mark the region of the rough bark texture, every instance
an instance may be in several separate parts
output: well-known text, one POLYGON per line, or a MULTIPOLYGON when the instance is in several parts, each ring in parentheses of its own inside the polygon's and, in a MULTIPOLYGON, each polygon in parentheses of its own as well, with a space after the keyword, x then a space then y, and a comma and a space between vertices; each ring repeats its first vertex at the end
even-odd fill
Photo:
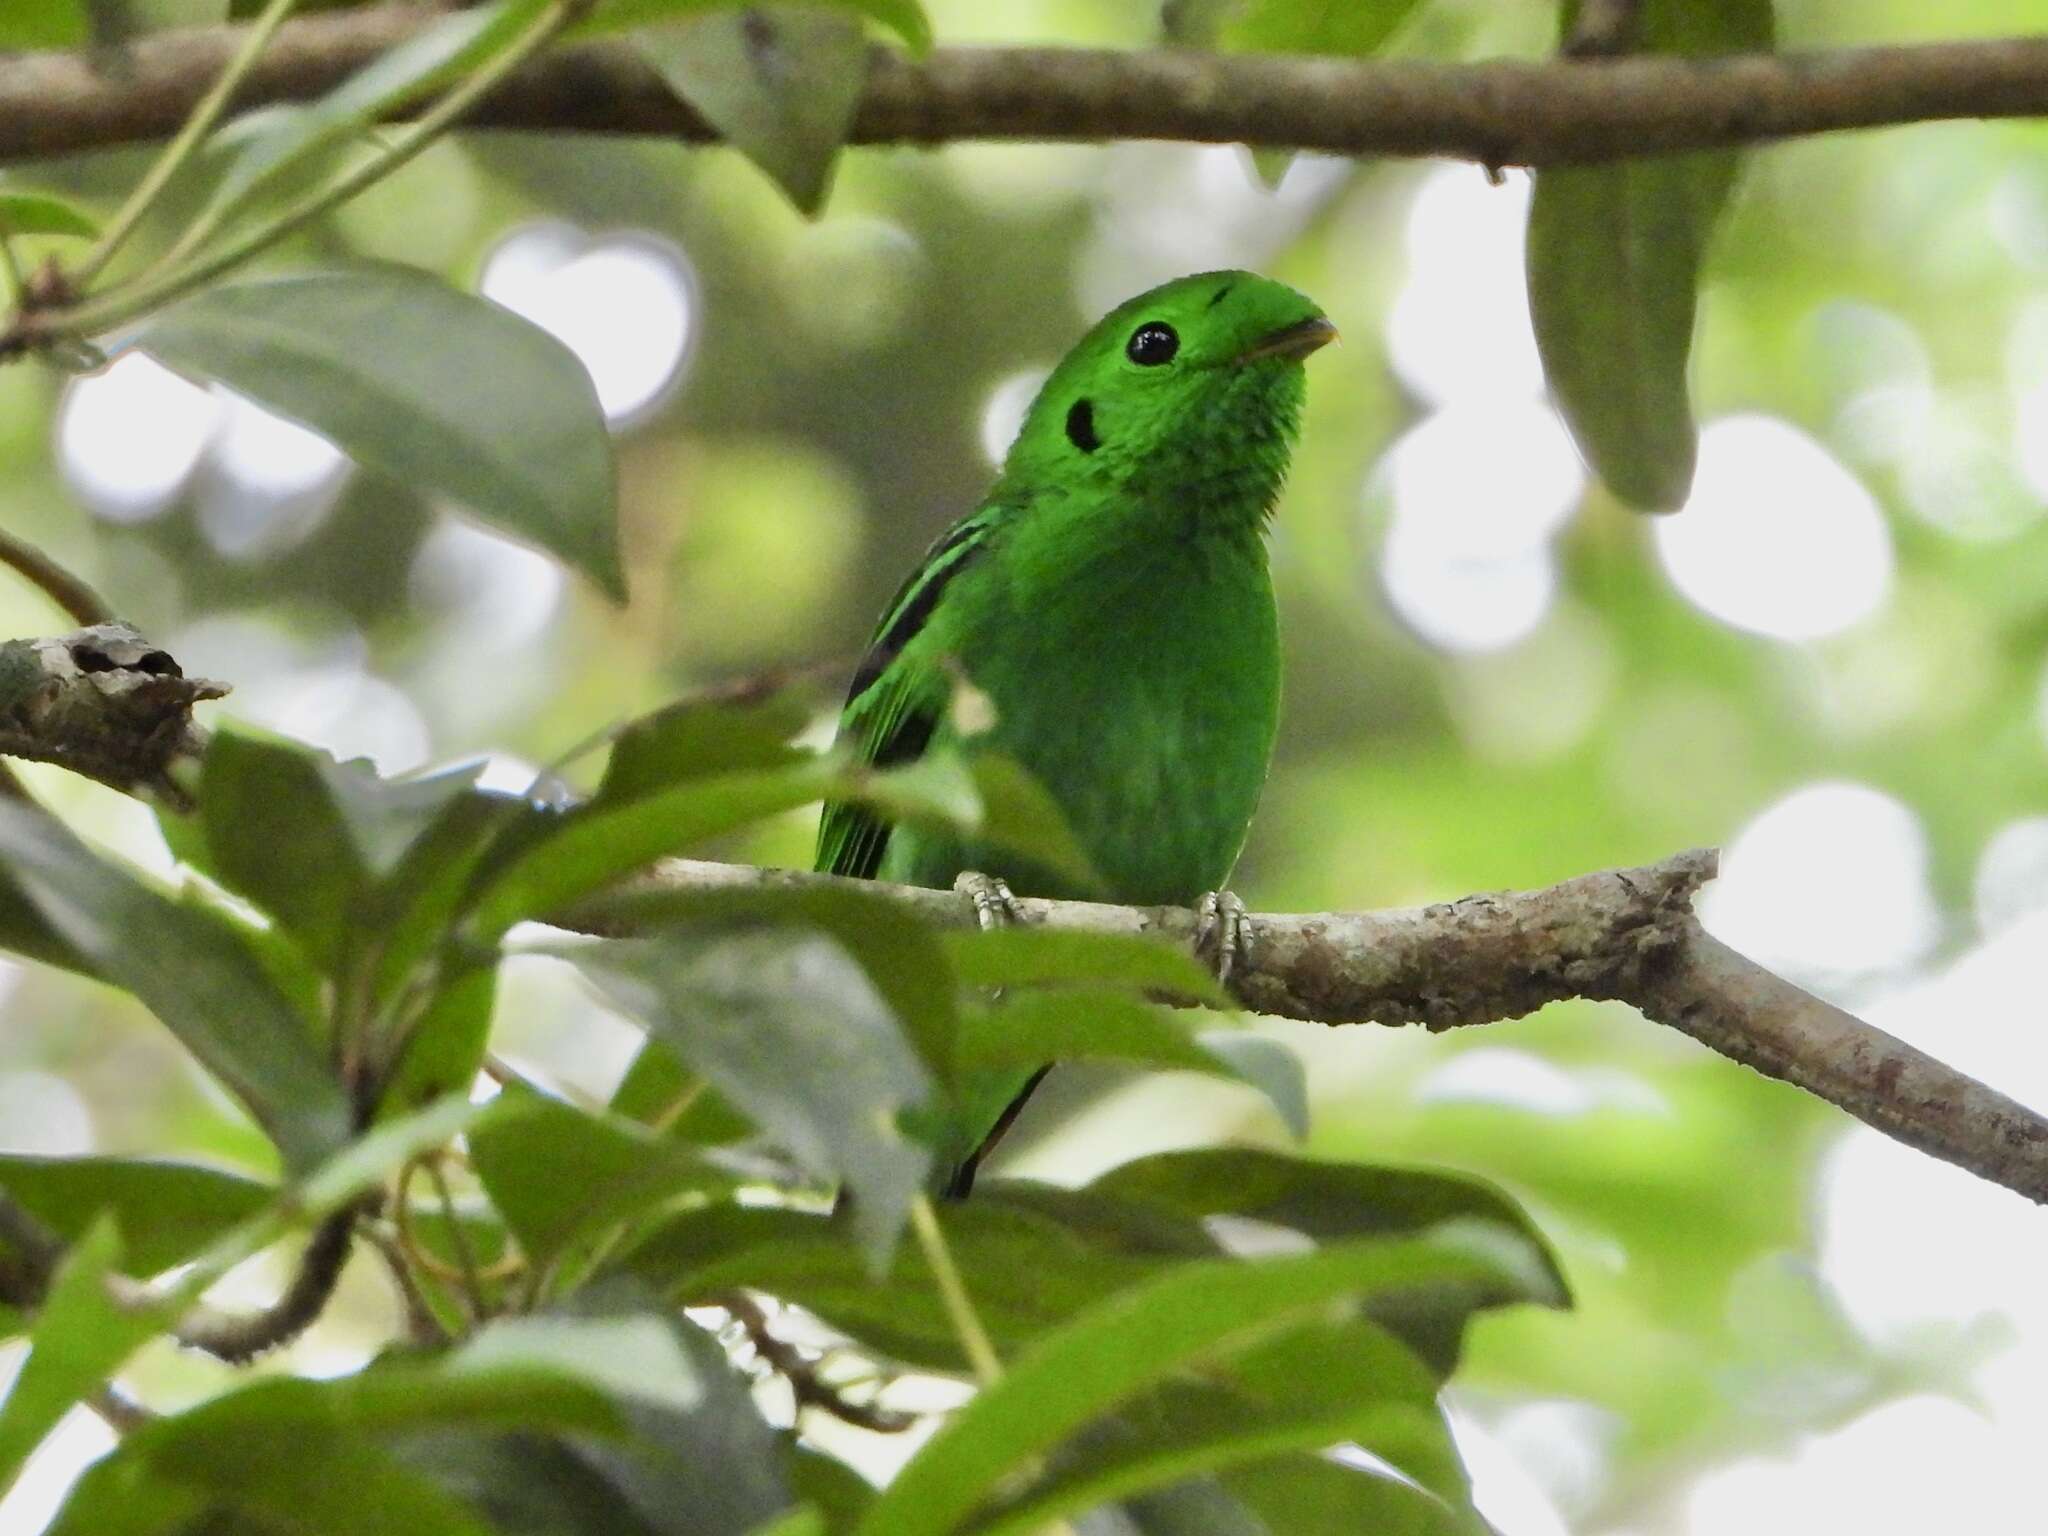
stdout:
POLYGON ((178 759, 198 754, 200 740, 190 714, 194 703, 226 695, 226 685, 185 676, 174 659, 125 623, 95 624, 63 636, 0 642, 0 756, 53 763, 128 793, 149 793, 182 808, 188 797, 169 772, 178 759))
MULTIPOLYGON (((1242 1005, 1259 1013, 1332 1024, 1418 1024, 1437 1031, 1512 1018, 1573 997, 1621 1001, 1732 1059, 1832 1102, 1881 1132, 2041 1202, 2048 1203, 2048 1119, 1750 961, 1706 933, 1692 912, 1693 896, 1718 868, 1713 850, 1691 850, 1650 866, 1583 875, 1543 889, 1477 895, 1433 906, 1353 913, 1250 914, 1245 958, 1229 985, 1242 1005)), ((1197 919, 1186 910, 1021 899, 1023 921, 1193 945, 1197 919)), ((629 889, 640 891, 794 887, 835 881, 837 877, 670 859, 629 889)), ((975 920, 970 902, 950 892, 859 881, 938 923, 969 927, 975 920)), ((619 932, 597 905, 564 921, 590 931, 619 932)))
MULTIPOLYGON (((1172 139, 1354 154, 1453 156, 1493 166, 1583 163, 1915 121, 2048 115, 2048 36, 1704 59, 1634 57, 1462 63, 1068 49, 940 48, 922 61, 877 48, 851 130, 852 143, 929 144, 965 139, 1046 140, 1172 139)), ((105 66, 84 55, 47 53, 0 57, 0 161, 49 156, 168 136, 228 61, 241 29, 221 26, 146 37, 105 66)), ((717 136, 623 43, 599 42, 558 50, 519 73, 484 102, 472 120, 479 126, 640 134, 703 142, 717 136)), ((434 20, 434 7, 385 6, 298 18, 284 25, 238 97, 242 105, 313 98, 434 20)))

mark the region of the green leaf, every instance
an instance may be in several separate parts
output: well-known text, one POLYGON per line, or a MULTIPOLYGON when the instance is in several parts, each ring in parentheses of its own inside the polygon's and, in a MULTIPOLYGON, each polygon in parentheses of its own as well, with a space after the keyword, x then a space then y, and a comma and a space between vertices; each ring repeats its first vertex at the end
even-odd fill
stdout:
POLYGON ((353 1108, 302 1014, 285 998, 224 914, 170 900, 93 853, 50 816, 17 802, 0 803, 0 860, 46 921, 111 981, 132 991, 242 1103, 277 1145, 289 1168, 304 1170, 344 1143, 352 1130, 353 1108))
POLYGON ((1150 938, 1020 925, 950 932, 940 936, 947 958, 962 984, 973 987, 1012 988, 1065 983, 1121 985, 1140 992, 1162 993, 1219 1009, 1234 1006, 1210 969, 1180 948, 1150 938))
MULTIPOLYGON (((946 1306, 921 1255, 901 1248, 879 1278, 840 1226, 826 1218, 785 1209, 718 1206, 672 1217, 625 1254, 619 1262, 662 1295, 680 1302, 707 1302, 739 1286, 798 1304, 869 1347, 905 1364, 958 1373, 968 1369, 946 1306)), ((1007 1355, 1122 1288, 1155 1275, 1173 1254, 1124 1252, 1095 1244, 1052 1217, 1005 1201, 985 1201, 978 1192, 973 1200, 938 1207, 945 1238, 968 1283, 978 1315, 999 1351, 1007 1355)))
POLYGON ((1262 1531, 1339 1536, 1371 1531, 1372 1536, 1498 1536, 1475 1511, 1450 1507, 1425 1489, 1363 1468, 1343 1465, 1320 1456, 1299 1454, 1264 1459, 1226 1469, 1218 1479, 1222 1490, 1262 1521, 1262 1531))
POLYGON ((809 722, 809 712, 793 692, 781 691, 758 697, 684 698, 632 721, 616 733, 595 801, 609 805, 625 804, 644 795, 719 773, 788 767, 806 756, 790 742, 809 722))
POLYGON ((1341 1442, 1352 1443, 1384 1459, 1444 1501, 1446 1517, 1469 1500, 1464 1474, 1435 1399, 1435 1379, 1399 1343, 1369 1323, 1310 1323, 1230 1360, 1199 1386, 1175 1384, 1131 1406, 1054 1462, 1050 1472, 1007 1494, 965 1528, 976 1536, 1019 1536, 1110 1502, 1293 1450, 1313 1451, 1341 1442))
POLYGON ((859 888, 768 888, 662 892, 618 901, 607 910, 627 920, 629 931, 643 933, 663 929, 714 926, 727 933, 740 928, 773 928, 821 933, 836 941, 860 966, 867 979, 903 1025, 921 1058, 940 1081, 955 1079, 959 992, 939 935, 893 901, 859 888))
POLYGON ((980 820, 973 830, 979 841, 1025 856, 1084 893, 1103 893, 1105 885, 1050 792, 1019 763, 996 752, 979 752, 969 760, 975 795, 981 806, 980 820))
POLYGON ((328 437, 359 461, 423 491, 447 496, 484 521, 541 547, 587 575, 615 599, 625 595, 617 547, 613 461, 602 412, 589 376, 569 350, 545 332, 501 307, 405 267, 365 265, 344 270, 299 272, 211 287, 144 322, 131 341, 176 369, 224 383, 257 402, 328 437))
POLYGON ((695 109, 719 134, 776 182, 801 212, 814 216, 825 201, 837 155, 850 127, 866 78, 867 44, 857 16, 818 6, 770 6, 716 11, 698 18, 643 29, 633 36, 638 51, 678 96, 695 109))
POLYGON ((467 1504, 386 1450, 373 1437, 424 1427, 512 1427, 616 1438, 627 1432, 630 1405, 646 1399, 667 1404, 699 1394, 698 1374, 662 1319, 516 1318, 491 1324, 456 1350, 432 1362, 388 1362, 375 1370, 330 1380, 276 1379, 259 1382, 140 1428, 83 1477, 53 1530, 61 1533, 170 1531, 184 1528, 195 1508, 283 1520, 287 1528, 360 1536, 400 1530, 479 1536, 490 1530, 467 1504))
POLYGON ((1026 1349, 907 1464, 857 1528, 855 1536, 947 1536, 996 1496, 1004 1485, 1084 1427, 1182 1371, 1221 1369, 1341 1301, 1448 1287, 1470 1292, 1518 1287, 1519 1276, 1476 1245, 1437 1240, 1358 1240, 1309 1253, 1252 1261, 1215 1260, 1185 1262, 1102 1302, 1026 1349))
POLYGON ((91 36, 84 0, 11 0, 0 12, 0 49, 72 49, 82 46, 91 36))
POLYGON ((99 234, 99 223, 91 216, 65 200, 49 194, 0 190, 0 235, 53 235, 92 239, 99 234))
POLYGON ((1305 1133, 1305 1095, 1298 1064, 1290 1077, 1275 1057, 1294 1060, 1284 1048, 1228 1031, 1198 1036, 1171 1011, 1112 991, 1066 988, 1013 994, 996 1006, 970 1011, 961 1021, 959 1053, 963 1070, 1040 1066, 1049 1061, 1110 1060, 1170 1070, 1185 1070, 1237 1080, 1265 1094, 1297 1135, 1305 1133), (1264 1049, 1245 1052, 1245 1045, 1264 1049))
MULTIPOLYGON (((1692 484, 1698 435, 1689 399, 1688 372, 1700 269, 1713 229, 1734 185, 1740 158, 1729 150, 1617 162, 1613 165, 1546 169, 1537 175, 1529 218, 1526 260, 1532 321, 1550 390, 1582 453, 1619 500, 1644 511, 1668 511, 1683 505, 1692 484)), ((1641 19, 1643 46, 1650 52, 1696 55, 1769 48, 1774 34, 1770 0, 1646 0, 1641 19)), ((1563 20, 1568 32, 1577 7, 1566 5, 1563 20)))
POLYGON ((311 751, 229 730, 214 734, 203 759, 200 798, 208 871, 249 900, 300 941, 313 962, 329 974, 336 970, 356 918, 368 874, 311 751))
POLYGON ((68 1242, 79 1242, 99 1216, 110 1214, 123 1237, 123 1260, 137 1274, 154 1274, 189 1259, 210 1242, 260 1210, 273 1196, 272 1187, 251 1178, 193 1164, 120 1157, 52 1158, 12 1154, 0 1157, 0 1187, 40 1222, 68 1242))
POLYGON ((1514 1290, 1483 1299, 1464 1292, 1408 1296, 1373 1313, 1444 1376, 1455 1366, 1471 1309, 1510 1300, 1568 1306, 1570 1293, 1553 1253, 1517 1203, 1482 1180, 1443 1172, 1312 1161, 1254 1149, 1230 1148, 1160 1154, 1123 1165, 1096 1180, 1088 1189, 1116 1199, 1171 1208, 1192 1218, 1231 1215, 1294 1229, 1324 1242, 1371 1236, 1424 1236, 1433 1230, 1482 1228, 1497 1235, 1502 1253, 1522 1277, 1514 1290))
POLYGON ((544 1266, 565 1250, 620 1223, 652 1215, 679 1198, 727 1193, 735 1180, 689 1145, 660 1137, 625 1119, 587 1113, 556 1100, 521 1094, 470 1135, 469 1146, 476 1172, 532 1263, 544 1266))
MULTIPOLYGON (((584 34, 618 31, 733 9, 744 0, 600 0, 591 16, 577 31, 584 34)), ((811 0, 817 7, 869 18, 892 30, 914 54, 923 55, 932 47, 931 25, 917 0, 811 0)))
POLYGON ((621 1409, 634 1438, 613 1442, 571 1441, 576 1458, 606 1479, 654 1536, 741 1536, 790 1508, 794 1501, 784 1471, 785 1438, 764 1421, 746 1386, 735 1377, 724 1351, 700 1330, 679 1317, 652 1308, 636 1285, 607 1284, 577 1297, 575 1310, 603 1318, 655 1323, 665 1330, 686 1368, 680 1373, 658 1353, 645 1352, 639 1366, 672 1385, 679 1379, 686 1388, 662 1402, 642 1396, 621 1399, 621 1409))
POLYGON ((410 1025, 379 1099, 377 1118, 407 1111, 445 1095, 465 1093, 475 1080, 486 1056, 496 999, 499 970, 494 957, 489 962, 458 967, 435 977, 430 1001, 410 1025))
POLYGON ((853 1195, 853 1219, 873 1262, 883 1261, 928 1173, 931 1155, 897 1128, 897 1115, 932 1099, 934 1083, 886 1001, 842 947, 823 934, 798 930, 752 929, 720 934, 673 932, 657 937, 581 944, 564 951, 622 1012, 641 1021, 815 1177, 843 1184, 853 1195))
POLYGON ((1166 39, 1174 44, 1232 51, 1331 55, 1361 57, 1378 52, 1417 8, 1420 0, 1168 0, 1161 13, 1166 39))
POLYGON ((481 940, 493 941, 518 922, 551 914, 641 869, 658 858, 775 813, 801 806, 829 794, 840 776, 826 759, 808 759, 777 768, 709 775, 617 804, 593 803, 555 818, 521 853, 486 881, 472 913, 472 926, 481 940))
POLYGON ((517 37, 541 9, 546 0, 500 0, 441 18, 372 61, 312 104, 274 109, 259 115, 252 127, 238 134, 233 124, 214 141, 232 139, 232 157, 202 216, 214 220, 282 171, 343 142, 364 129, 429 96, 477 68, 517 37))
POLYGON ((752 1133, 752 1125, 703 1080, 692 1073, 669 1047, 652 1038, 645 1039, 608 1106, 613 1113, 656 1129, 663 1136, 715 1147, 740 1140, 752 1133))
MULTIPOLYGON (((531 839, 482 885, 471 922, 479 940, 493 941, 516 922, 558 914, 571 903, 602 891, 660 858, 768 816, 826 798, 862 801, 896 817, 917 817, 971 832, 981 824, 981 806, 970 778, 957 758, 942 756, 879 773, 831 756, 804 757, 775 766, 706 774, 617 802, 599 799, 537 826, 531 839)), ((637 898, 625 895, 607 898, 607 915, 633 912, 637 898)))
POLYGON ((0 1495, 12 1486, 27 1458, 74 1404, 101 1385, 135 1347, 158 1330, 159 1319, 145 1313, 125 1311, 116 1305, 106 1284, 119 1259, 120 1243, 111 1219, 101 1217, 66 1256, 37 1315, 30 1335, 29 1352, 0 1410, 0 1495))

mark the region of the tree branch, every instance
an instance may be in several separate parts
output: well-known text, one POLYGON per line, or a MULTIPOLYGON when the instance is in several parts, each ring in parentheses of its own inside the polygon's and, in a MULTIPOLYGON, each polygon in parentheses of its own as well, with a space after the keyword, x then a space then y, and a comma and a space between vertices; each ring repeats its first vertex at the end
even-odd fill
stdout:
MULTIPOLYGON (((171 1332, 182 1347, 203 1351, 231 1364, 244 1364, 292 1341, 316 1321, 331 1298, 346 1263, 359 1207, 353 1204, 328 1216, 312 1233, 283 1294, 269 1306, 253 1313, 230 1313, 204 1304, 191 1309, 171 1332)), ((9 1194, 0 1189, 0 1303, 27 1312, 40 1306, 66 1252, 59 1238, 9 1194)), ((133 1307, 152 1304, 148 1289, 125 1275, 110 1275, 107 1282, 116 1302, 133 1307)))
MULTIPOLYGON (((1693 896, 1718 870, 1713 850, 1692 850, 1650 866, 1581 876, 1544 889, 1473 896, 1429 907, 1340 914, 1250 915, 1246 959, 1229 983, 1236 998, 1254 1012, 1330 1024, 1418 1024, 1435 1031, 1517 1017, 1568 997, 1622 1001, 1730 1058, 1822 1097, 1887 1135, 2040 1202, 2048 1204, 2048 1119, 1764 969, 1708 935, 1692 912, 1693 896)), ((611 900, 594 903, 562 919, 565 925, 599 933, 620 932, 637 902, 659 892, 803 887, 837 883, 838 877, 671 859, 611 900)), ((1192 946, 1197 917, 1189 910, 1026 899, 1018 901, 1024 921, 1066 929, 1141 936, 1192 946)), ((938 925, 972 926, 972 906, 951 892, 859 881, 938 925)))
POLYGON ((199 755, 203 739, 191 718, 193 704, 226 695, 226 685, 186 676, 173 658, 125 623, 97 624, 63 636, 0 642, 0 755, 56 764, 128 793, 153 793, 175 808, 189 809, 190 797, 172 775, 179 761, 199 755))
MULTIPOLYGON (((963 139, 1077 141, 1167 139, 1369 155, 1448 156, 1494 166, 1584 163, 1918 121, 2048 115, 2048 36, 1701 59, 1661 57, 1460 63, 1068 49, 940 48, 922 61, 877 48, 849 137, 856 144, 930 144, 963 139)), ((156 34, 129 45, 120 70, 100 69, 88 55, 49 53, 0 57, 0 161, 66 154, 170 135, 235 55, 244 29, 220 27, 156 34)), ((716 136, 625 44, 604 41, 556 51, 513 76, 470 119, 477 126, 638 134, 704 142, 716 136)), ((237 96, 242 105, 311 99, 437 19, 434 7, 390 5, 302 17, 283 25, 237 96)))

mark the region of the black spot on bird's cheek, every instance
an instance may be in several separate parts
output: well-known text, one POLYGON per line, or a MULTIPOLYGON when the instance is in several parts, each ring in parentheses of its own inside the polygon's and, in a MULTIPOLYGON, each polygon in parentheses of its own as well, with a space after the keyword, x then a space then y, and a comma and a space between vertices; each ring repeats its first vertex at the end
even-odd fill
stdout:
POLYGON ((1084 452, 1093 453, 1100 445, 1100 440, 1096 432, 1091 401, 1081 398, 1075 402, 1068 412, 1065 423, 1066 435, 1075 446, 1084 452))

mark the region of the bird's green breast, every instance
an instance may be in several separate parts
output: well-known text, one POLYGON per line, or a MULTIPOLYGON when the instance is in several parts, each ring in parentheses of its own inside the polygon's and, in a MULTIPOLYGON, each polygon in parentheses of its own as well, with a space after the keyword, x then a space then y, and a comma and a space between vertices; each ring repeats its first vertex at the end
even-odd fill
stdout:
MULTIPOLYGON (((1091 513, 1073 519, 1041 507, 1008 529, 1001 544, 950 584, 938 619, 918 641, 932 661, 961 672, 993 706, 994 724, 963 745, 1000 751, 1020 761, 1048 789, 1105 882, 1104 896, 1133 904, 1187 903, 1224 883, 1239 852, 1266 774, 1277 719, 1279 667, 1275 610, 1263 547, 1253 526, 1230 531, 1091 513)), ((908 827, 896 828, 882 867, 884 878, 944 886, 965 868, 1002 876, 1021 894, 1080 894, 1000 853, 908 827)))

